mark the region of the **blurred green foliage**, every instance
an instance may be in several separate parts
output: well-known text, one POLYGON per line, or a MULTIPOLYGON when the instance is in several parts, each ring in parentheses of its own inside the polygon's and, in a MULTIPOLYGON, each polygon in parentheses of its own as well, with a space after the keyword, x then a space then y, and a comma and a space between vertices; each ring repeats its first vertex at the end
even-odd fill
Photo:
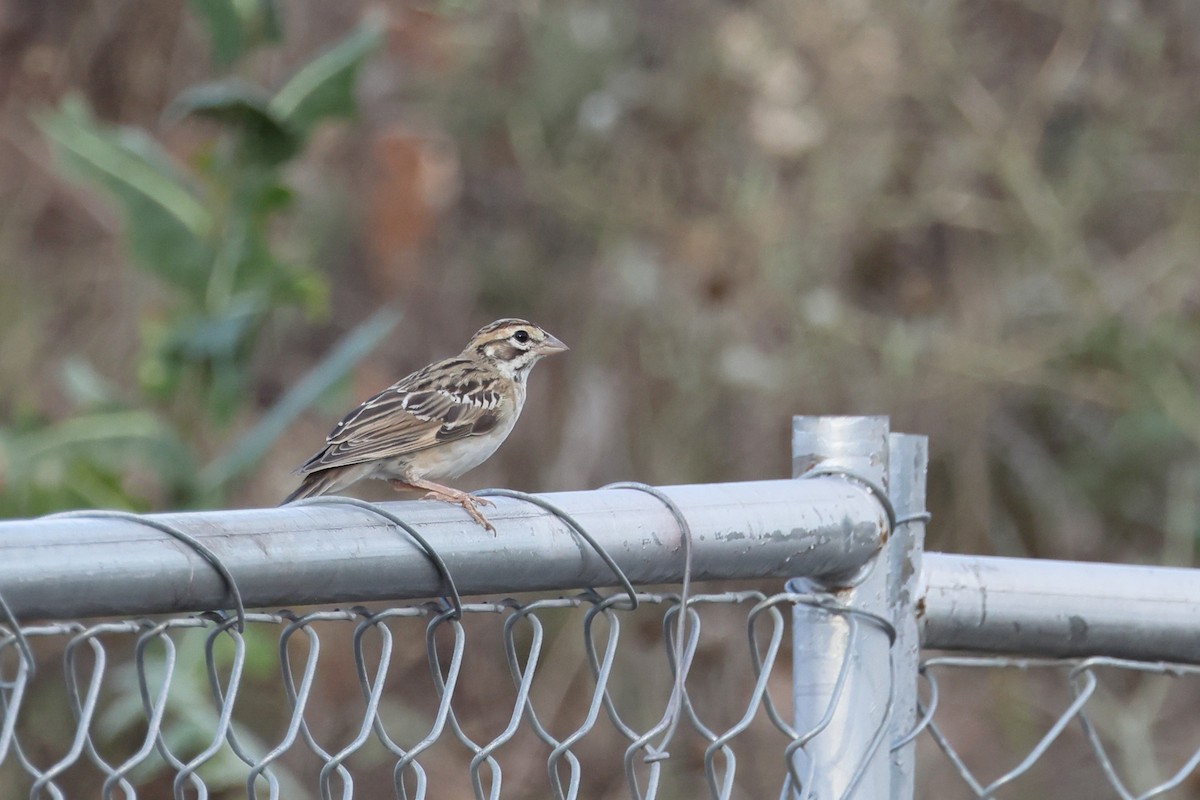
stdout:
POLYGON ((257 46, 278 43, 283 37, 283 22, 280 11, 275 0, 188 0, 188 6, 204 23, 208 30, 213 65, 219 68, 229 67, 257 46))
MULTIPOLYGON (((257 462, 296 417, 345 376, 397 324, 397 313, 384 309, 357 325, 293 388, 223 447, 212 445, 253 402, 252 365, 260 340, 282 309, 297 308, 310 319, 327 313, 328 281, 297 255, 306 245, 296 234, 281 235, 279 222, 293 210, 294 196, 285 171, 304 151, 315 128, 324 120, 352 115, 358 69, 379 45, 383 29, 370 17, 351 34, 302 67, 274 94, 235 76, 187 88, 169 105, 164 117, 174 124, 191 118, 209 121, 209 134, 185 162, 176 158, 144 129, 99 123, 79 95, 67 95, 56 112, 38 115, 38 124, 68 172, 104 192, 122 210, 124 238, 134 262, 157 281, 163 300, 138 320, 141 334, 135 385, 116 386, 80 356, 65 359, 56 381, 71 411, 60 420, 25 411, 0 426, 0 516, 37 515, 72 507, 149 510, 157 506, 181 508, 221 504, 226 489, 257 462)), ((280 36, 282 23, 274 3, 200 2, 192 4, 211 32, 213 63, 226 69, 280 36)), ((210 691, 204 664, 204 633, 186 638, 165 705, 173 747, 207 748, 215 721, 196 698, 210 691)), ((115 701, 100 718, 95 732, 105 741, 137 740, 142 704, 134 663, 114 667, 115 701)), ((217 663, 247 658, 249 679, 275 669, 274 642, 247 637, 235 652, 218 651, 217 663)), ((228 749, 201 770, 207 784, 219 791, 236 787, 242 780, 236 757, 228 749)), ((144 768, 133 778, 143 785, 156 779, 154 768, 144 768)), ((297 790, 288 770, 278 771, 287 791, 297 790)), ((266 747, 243 730, 251 746, 266 747)), ((152 674, 151 687, 163 680, 152 674)))
MULTIPOLYGON (((282 431, 287 419, 303 410, 293 395, 267 426, 238 441, 201 474, 199 465, 212 450, 204 441, 215 437, 252 398, 248 372, 261 334, 277 311, 295 306, 311 317, 326 313, 328 281, 297 255, 301 242, 285 240, 275 232, 294 204, 284 170, 304 149, 314 128, 326 119, 354 114, 354 86, 359 68, 381 42, 380 21, 369 17, 357 30, 305 65, 274 94, 234 76, 185 89, 165 112, 169 121, 200 118, 211 122, 211 133, 185 163, 171 155, 144 129, 98 123, 79 95, 68 95, 56 112, 39 115, 39 125, 69 172, 105 191, 123 212, 125 238, 135 262, 159 281, 169 300, 142 318, 137 386, 119 390, 105 383, 79 358, 68 361, 61 380, 76 415, 53 423, 34 415, 0 428, 0 453, 4 490, 0 500, 1 515, 37 514, 70 506, 148 508, 156 502, 185 507, 218 503, 225 484, 256 461, 282 431)), ((256 47, 279 39, 281 21, 273 3, 194 3, 212 34, 214 63, 231 67, 256 47)), ((340 378, 392 327, 393 314, 375 318, 349 337, 350 342, 309 376, 305 405, 340 378)))

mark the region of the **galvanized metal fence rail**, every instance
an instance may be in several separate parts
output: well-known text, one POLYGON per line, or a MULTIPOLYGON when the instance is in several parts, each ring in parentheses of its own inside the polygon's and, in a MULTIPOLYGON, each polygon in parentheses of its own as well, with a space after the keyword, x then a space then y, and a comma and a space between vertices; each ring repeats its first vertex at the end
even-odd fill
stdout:
POLYGON ((1171 721, 1173 711, 1196 718, 1200 684, 1200 575, 1196 571, 965 557, 923 552, 925 439, 889 432, 886 418, 814 417, 795 419, 793 480, 660 488, 625 485, 592 492, 494 496, 494 536, 446 504, 322 502, 276 509, 135 517, 96 513, 0 523, 0 593, 7 621, 0 631, 0 797, 68 798, 633 797, 912 798, 919 780, 938 775, 977 797, 1020 797, 1063 774, 1055 755, 1074 758, 1072 779, 1046 797, 1158 797, 1183 790, 1200 761, 1200 742, 1171 727, 1166 769, 1135 757, 1113 726, 1133 698, 1143 718, 1171 721), (979 698, 978 676, 1033 676, 1016 694, 1034 702, 1035 720, 1009 744, 1010 764, 952 713, 956 702, 979 698), (1185 687, 1183 695, 1141 691, 1152 680, 1185 687), (985 652, 975 657, 936 655, 935 648, 985 652))

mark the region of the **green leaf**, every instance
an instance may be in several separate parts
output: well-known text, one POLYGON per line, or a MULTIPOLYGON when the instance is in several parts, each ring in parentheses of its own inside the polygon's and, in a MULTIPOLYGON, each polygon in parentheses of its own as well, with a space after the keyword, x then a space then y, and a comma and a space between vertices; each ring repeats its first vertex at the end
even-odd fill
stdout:
POLYGON ((122 410, 81 415, 41 428, 18 434, 7 442, 9 452, 19 456, 20 461, 31 464, 40 459, 66 451, 78 452, 82 449, 96 445, 108 447, 118 440, 153 442, 176 442, 175 434, 151 412, 122 410))
POLYGON ((174 492, 187 485, 196 476, 193 457, 176 434, 163 421, 150 412, 121 410, 86 414, 24 431, 0 428, 0 481, 5 489, 0 495, 0 514, 45 513, 52 510, 79 506, 145 509, 146 499, 131 495, 123 486, 126 476, 135 471, 154 476, 163 488, 174 492))
POLYGON ((205 490, 211 491, 219 488, 251 468, 278 439, 297 416, 310 406, 332 386, 342 379, 393 330, 399 319, 399 313, 383 308, 344 337, 326 357, 310 371, 275 404, 249 432, 239 438, 232 448, 221 455, 202 470, 199 483, 205 490))
MULTIPOLYGON (((255 26, 254 31, 257 38, 262 41, 274 43, 281 42, 283 38, 283 19, 282 12, 277 0, 257 0, 257 5, 259 12, 255 18, 255 26)), ((252 3, 256 0, 244 0, 243 5, 247 2, 252 3)))
POLYGON ((193 115, 213 120, 238 132, 240 157, 242 161, 275 164, 283 162, 295 155, 301 144, 300 138, 272 113, 268 107, 269 99, 264 90, 240 79, 236 78, 197 85, 182 92, 170 105, 163 116, 169 123, 193 115))
POLYGON ((227 67, 240 58, 251 48, 263 42, 280 40, 283 32, 278 8, 273 0, 189 0, 189 5, 194 13, 202 19, 209 31, 213 63, 219 68, 227 67))
POLYGON ((118 135, 94 121, 80 96, 70 95, 64 99, 60 112, 56 115, 46 115, 39 118, 40 127, 65 154, 105 182, 126 190, 133 191, 157 204, 185 229, 196 237, 203 237, 211 230, 213 222, 203 203, 170 169, 171 160, 153 141, 136 129, 125 129, 118 135), (148 157, 147 151, 154 151, 154 157, 148 157))
POLYGON ((318 122, 327 117, 338 116, 352 116, 355 110, 354 88, 358 71, 366 59, 383 41, 384 25, 379 15, 369 14, 355 31, 332 48, 300 70, 271 100, 270 108, 276 116, 297 130, 306 133, 318 122))
POLYGON ((210 363, 216 361, 236 361, 248 339, 262 319, 267 307, 267 299, 262 294, 248 292, 234 296, 220 312, 209 314, 197 314, 181 319, 169 328, 161 342, 161 351, 168 360, 184 363, 210 363))
POLYGON ((70 356, 63 363, 60 374, 60 382, 67 396, 76 408, 94 408, 113 405, 118 395, 116 388, 96 371, 90 362, 79 356, 70 356))
POLYGON ((200 17, 209 29, 211 52, 214 65, 218 67, 226 67, 242 56, 246 49, 246 38, 243 31, 241 19, 237 11, 235 0, 189 0, 189 5, 194 13, 200 17))
POLYGON ((215 223, 203 200, 183 179, 177 165, 156 143, 139 130, 117 129, 95 122, 79 96, 67 96, 57 113, 41 115, 36 121, 52 142, 65 165, 107 189, 123 207, 127 232, 133 252, 142 265, 174 284, 192 291, 202 291, 213 255, 209 242, 215 223))
POLYGON ((319 319, 327 317, 329 310, 329 298, 330 288, 328 282, 323 275, 308 267, 297 265, 284 265, 279 275, 279 282, 274 295, 276 302, 298 306, 309 319, 319 319))

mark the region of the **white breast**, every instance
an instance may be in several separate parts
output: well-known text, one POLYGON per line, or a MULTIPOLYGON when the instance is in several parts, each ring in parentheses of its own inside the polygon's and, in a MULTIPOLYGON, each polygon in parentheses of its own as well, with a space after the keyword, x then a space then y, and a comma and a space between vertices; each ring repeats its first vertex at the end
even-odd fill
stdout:
POLYGON ((513 415, 507 423, 503 423, 488 433, 481 436, 474 436, 432 448, 421 453, 419 458, 413 459, 409 468, 410 473, 413 478, 439 480, 456 478, 484 462, 497 450, 510 433, 516 422, 516 415, 513 415))
POLYGON ((523 381, 516 384, 517 394, 512 413, 501 414, 501 421, 496 428, 485 434, 466 438, 434 447, 424 451, 410 462, 408 469, 411 478, 437 480, 456 478, 484 462, 493 454, 511 433, 521 412, 525 396, 525 387, 523 381))

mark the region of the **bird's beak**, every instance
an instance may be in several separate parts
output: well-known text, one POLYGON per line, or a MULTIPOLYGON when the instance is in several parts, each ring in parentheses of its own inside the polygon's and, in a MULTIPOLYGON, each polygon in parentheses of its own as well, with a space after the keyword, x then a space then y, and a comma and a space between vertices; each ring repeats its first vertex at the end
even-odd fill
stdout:
POLYGON ((549 355, 561 352, 568 351, 570 348, 561 341, 552 335, 548 334, 546 340, 541 343, 537 346, 537 352, 542 355, 549 355))

